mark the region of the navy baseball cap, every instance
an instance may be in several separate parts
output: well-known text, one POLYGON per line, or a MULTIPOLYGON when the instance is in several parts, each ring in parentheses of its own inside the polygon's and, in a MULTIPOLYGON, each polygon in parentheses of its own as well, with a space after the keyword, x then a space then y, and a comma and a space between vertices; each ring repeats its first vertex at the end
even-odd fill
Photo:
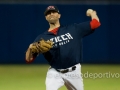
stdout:
POLYGON ((48 6, 45 11, 44 14, 46 17, 47 13, 47 12, 51 11, 55 11, 59 13, 59 11, 57 7, 58 6, 48 6))

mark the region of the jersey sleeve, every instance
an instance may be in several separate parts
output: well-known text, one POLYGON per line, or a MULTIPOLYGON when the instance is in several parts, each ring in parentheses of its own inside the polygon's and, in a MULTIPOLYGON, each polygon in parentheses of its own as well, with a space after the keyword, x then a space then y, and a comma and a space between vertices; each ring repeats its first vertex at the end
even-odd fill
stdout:
POLYGON ((91 29, 90 21, 85 22, 81 23, 75 25, 77 30, 77 33, 81 35, 83 37, 88 35, 94 32, 94 29, 91 29))
POLYGON ((34 41, 35 42, 41 41, 39 40, 42 39, 42 35, 40 35, 36 37, 34 41))

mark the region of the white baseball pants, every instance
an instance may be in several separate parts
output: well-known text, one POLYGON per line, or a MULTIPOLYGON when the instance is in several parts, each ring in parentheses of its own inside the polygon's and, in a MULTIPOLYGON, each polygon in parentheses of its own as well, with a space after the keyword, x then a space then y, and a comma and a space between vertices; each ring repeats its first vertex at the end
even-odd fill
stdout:
POLYGON ((46 82, 46 90, 57 90, 64 85, 65 85, 68 90, 84 90, 83 85, 83 80, 81 74, 81 65, 79 64, 74 65, 76 66, 76 69, 73 71, 65 73, 61 73, 57 71, 53 68, 49 68, 48 73, 47 71, 46 82))

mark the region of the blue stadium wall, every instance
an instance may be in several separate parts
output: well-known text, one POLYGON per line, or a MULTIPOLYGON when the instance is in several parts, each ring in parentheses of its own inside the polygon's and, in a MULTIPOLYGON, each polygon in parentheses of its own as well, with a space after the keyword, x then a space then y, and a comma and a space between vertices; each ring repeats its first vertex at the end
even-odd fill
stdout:
MULTIPOLYGON (((83 62, 81 63, 120 63, 120 9, 120 5, 77 5, 61 5, 57 4, 61 14, 61 18, 60 20, 61 24, 81 23, 82 22, 90 20, 90 19, 91 18, 86 16, 86 10, 89 8, 96 10, 98 15, 100 19, 101 25, 94 33, 88 36, 83 39, 83 62)), ((1 64, 10 63, 19 63, 17 64, 25 63, 25 53, 30 43, 32 43, 36 37, 37 36, 49 28, 48 22, 46 21, 43 13, 45 9, 48 5, 46 3, 45 5, 41 4, 0 4, 0 42, 1 40, 0 47, 0 62, 1 64)), ((47 62, 41 54, 33 63, 47 63, 47 62)))

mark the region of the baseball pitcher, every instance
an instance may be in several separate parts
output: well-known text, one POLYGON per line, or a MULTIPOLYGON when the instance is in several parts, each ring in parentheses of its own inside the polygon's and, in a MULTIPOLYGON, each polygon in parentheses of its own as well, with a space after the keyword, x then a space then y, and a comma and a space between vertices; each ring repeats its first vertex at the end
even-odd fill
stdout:
POLYGON ((50 66, 50 67, 47 72, 46 81, 46 90, 57 90, 64 85, 65 85, 68 90, 84 90, 83 84, 83 80, 81 76, 81 64, 82 45, 82 41, 81 43, 82 38, 93 33, 100 25, 100 22, 98 17, 96 11, 89 9, 86 11, 86 15, 89 17, 91 17, 91 20, 86 22, 80 23, 76 23, 69 25, 61 25, 59 21, 61 15, 57 7, 55 6, 48 6, 44 12, 45 18, 48 22, 50 27, 43 33, 36 37, 35 41, 29 45, 29 46, 26 53, 26 61, 29 63, 33 61, 38 55, 43 54, 45 58, 48 62, 50 66))

